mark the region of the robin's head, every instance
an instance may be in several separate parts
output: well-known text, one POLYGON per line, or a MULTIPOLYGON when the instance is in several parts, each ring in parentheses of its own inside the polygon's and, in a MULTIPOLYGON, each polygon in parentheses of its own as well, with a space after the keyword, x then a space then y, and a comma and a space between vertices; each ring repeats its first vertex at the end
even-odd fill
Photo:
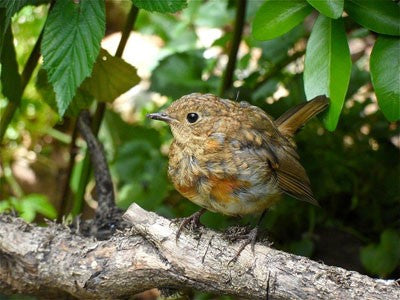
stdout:
POLYGON ((231 101, 225 100, 211 94, 204 94, 194 93, 182 97, 171 104, 165 111, 157 113, 150 114, 146 117, 156 120, 160 120, 168 123, 175 138, 178 142, 187 143, 195 140, 200 141, 210 135, 213 131, 220 127, 220 123, 225 122, 232 116, 232 106, 231 101))

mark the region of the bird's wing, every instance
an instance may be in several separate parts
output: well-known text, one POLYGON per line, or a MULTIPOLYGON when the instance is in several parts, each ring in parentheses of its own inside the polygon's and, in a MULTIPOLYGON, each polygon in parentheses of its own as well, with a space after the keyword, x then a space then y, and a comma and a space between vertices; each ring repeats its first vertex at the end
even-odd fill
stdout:
POLYGON ((266 149, 258 153, 267 153, 263 155, 269 162, 272 172, 276 178, 281 191, 298 199, 304 201, 317 205, 318 203, 313 196, 310 185, 310 182, 305 170, 301 165, 299 161, 299 157, 295 150, 294 144, 280 132, 272 119, 261 109, 252 107, 251 116, 250 121, 252 125, 250 129, 245 129, 243 134, 246 138, 246 134, 250 136, 249 131, 254 137, 249 139, 252 140, 253 147, 266 149), (255 143, 257 135, 262 136, 262 143, 255 143))

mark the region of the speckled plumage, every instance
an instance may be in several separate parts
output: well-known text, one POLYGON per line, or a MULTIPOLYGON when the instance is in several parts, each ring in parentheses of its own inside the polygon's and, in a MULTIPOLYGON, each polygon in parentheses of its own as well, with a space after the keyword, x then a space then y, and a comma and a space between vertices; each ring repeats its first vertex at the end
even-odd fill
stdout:
POLYGON ((309 180, 304 169, 300 164, 292 137, 296 130, 310 118, 325 108, 328 103, 326 97, 320 96, 316 99, 293 109, 275 121, 261 109, 246 102, 236 102, 220 98, 214 95, 194 93, 183 97, 176 101, 161 114, 152 118, 163 120, 170 124, 174 139, 169 152, 169 163, 168 174, 177 190, 185 197, 206 209, 228 215, 243 215, 262 212, 279 200, 279 194, 285 192, 301 200, 317 204, 311 192, 309 180), (195 113, 200 117, 193 124, 187 121, 188 113, 195 113))

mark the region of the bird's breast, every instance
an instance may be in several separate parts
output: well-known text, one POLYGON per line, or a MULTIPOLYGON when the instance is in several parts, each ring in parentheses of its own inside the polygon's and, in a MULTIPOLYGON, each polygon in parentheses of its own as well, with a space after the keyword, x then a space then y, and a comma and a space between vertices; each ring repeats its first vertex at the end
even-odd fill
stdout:
MULTIPOLYGON (((244 215, 254 213, 259 213, 276 202, 278 191, 275 180, 271 178, 266 177, 266 170, 260 169, 260 164, 250 165, 243 161, 229 157, 228 153, 216 153, 207 155, 204 151, 200 153, 200 157, 191 151, 173 144, 171 149, 168 173, 175 187, 184 197, 201 206, 211 211, 217 212, 228 215, 244 215)), ((210 141, 208 147, 216 149, 220 146, 210 141)))

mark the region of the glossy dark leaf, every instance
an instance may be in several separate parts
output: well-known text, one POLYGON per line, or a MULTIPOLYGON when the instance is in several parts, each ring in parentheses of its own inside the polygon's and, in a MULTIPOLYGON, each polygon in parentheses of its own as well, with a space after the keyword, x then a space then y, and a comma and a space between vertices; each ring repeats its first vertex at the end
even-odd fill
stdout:
POLYGON ((370 61, 370 69, 372 81, 376 93, 379 106, 386 118, 390 121, 400 120, 400 38, 385 36, 379 36, 372 51, 370 61))
POLYGON ((302 21, 312 11, 312 7, 304 0, 281 1, 273 0, 267 0, 260 8, 257 12, 254 19, 252 27, 252 33, 255 39, 260 40, 269 40, 284 34, 290 30, 302 21))
POLYGON ((307 0, 311 5, 321 13, 328 17, 336 19, 338 18, 342 15, 344 4, 344 0, 307 0))
POLYGON ((77 89, 85 78, 89 76, 100 49, 100 43, 105 31, 105 10, 103 1, 80 1, 79 3, 72 1, 56 1, 56 4, 49 14, 44 33, 41 49, 44 61, 43 67, 47 70, 49 80, 52 84, 56 94, 56 98, 59 114, 63 115, 71 102, 75 94, 77 89))
POLYGON ((373 31, 384 34, 399 36, 400 34, 400 9, 399 5, 393 1, 389 0, 347 0, 345 3, 345 9, 351 18, 361 25, 373 31))
POLYGON ((351 60, 350 53, 342 20, 333 20, 327 17, 320 15, 315 23, 309 40, 307 45, 304 76, 304 86, 307 99, 311 99, 319 95, 327 95, 331 100, 330 106, 324 118, 325 127, 331 131, 335 130, 337 125, 344 101, 349 82, 351 71, 351 60))

